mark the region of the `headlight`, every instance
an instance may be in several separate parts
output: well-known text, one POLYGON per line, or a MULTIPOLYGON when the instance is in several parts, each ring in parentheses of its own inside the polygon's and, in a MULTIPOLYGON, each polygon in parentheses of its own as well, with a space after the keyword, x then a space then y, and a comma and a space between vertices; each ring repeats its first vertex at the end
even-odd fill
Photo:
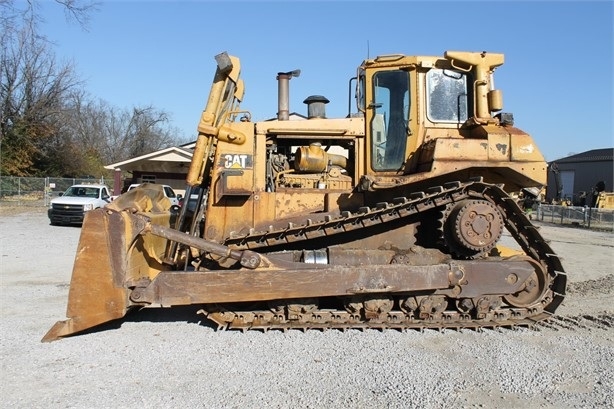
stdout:
POLYGON ((85 204, 84 207, 84 211, 94 210, 93 209, 93 204, 85 204))

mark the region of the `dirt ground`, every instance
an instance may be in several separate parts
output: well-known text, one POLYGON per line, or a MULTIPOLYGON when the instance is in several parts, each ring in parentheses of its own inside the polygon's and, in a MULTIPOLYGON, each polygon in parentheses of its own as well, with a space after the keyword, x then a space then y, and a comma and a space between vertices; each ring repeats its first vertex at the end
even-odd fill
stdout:
MULTIPOLYGON (((0 208, 0 299, 1 303, 0 338, 0 401, 5 408, 147 408, 180 407, 241 408, 245 407, 296 408, 437 408, 441 407, 532 408, 612 407, 614 403, 614 371, 611 361, 614 351, 614 233, 536 223, 562 261, 568 276, 568 294, 553 319, 533 330, 453 331, 375 331, 239 332, 235 331, 217 332, 195 315, 195 309, 172 310, 146 309, 102 330, 50 343, 39 342, 54 322, 64 319, 71 272, 81 227, 50 226, 44 209, 0 208)), ((509 235, 504 236, 501 243, 515 247, 509 235)))

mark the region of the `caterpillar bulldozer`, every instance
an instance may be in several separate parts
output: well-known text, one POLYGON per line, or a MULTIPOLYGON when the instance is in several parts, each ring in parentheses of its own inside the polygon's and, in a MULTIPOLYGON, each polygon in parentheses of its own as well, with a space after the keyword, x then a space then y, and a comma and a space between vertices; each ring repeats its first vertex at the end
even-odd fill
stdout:
POLYGON ((198 135, 186 180, 186 203, 177 211, 153 183, 123 194, 106 207, 88 212, 82 227, 68 295, 67 320, 56 322, 41 341, 50 341, 91 330, 101 324, 121 319, 132 309, 193 305, 218 329, 335 329, 482 328, 529 326, 552 315, 565 297, 566 276, 561 262, 509 193, 546 185, 547 165, 532 136, 514 126, 512 114, 502 112, 502 92, 494 88, 494 72, 505 60, 499 53, 448 51, 442 56, 384 55, 364 60, 349 83, 349 108, 346 118, 326 118, 326 97, 317 94, 306 98, 307 116, 292 121, 289 108, 289 83, 300 74, 299 70, 277 73, 278 111, 275 119, 252 123, 250 112, 239 107, 245 92, 239 59, 224 52, 215 57, 217 65, 206 105, 198 124, 198 135), (503 247, 499 241, 505 231, 517 242, 515 249, 503 247))

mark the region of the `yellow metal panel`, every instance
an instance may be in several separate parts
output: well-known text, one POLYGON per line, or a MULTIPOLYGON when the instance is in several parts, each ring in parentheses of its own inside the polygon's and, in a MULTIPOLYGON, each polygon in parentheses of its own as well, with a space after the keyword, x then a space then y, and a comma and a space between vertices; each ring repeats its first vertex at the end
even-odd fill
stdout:
POLYGON ((206 219, 205 234, 205 238, 214 241, 221 242, 233 232, 240 232, 250 228, 253 224, 253 202, 252 198, 236 196, 226 196, 217 203, 209 208, 206 219))
POLYGON ((276 199, 276 194, 274 193, 260 192, 253 195, 253 215, 254 225, 256 226, 269 223, 271 220, 275 220, 276 209, 275 205, 276 199))
POLYGON ((299 192, 279 193, 276 194, 275 207, 275 215, 277 219, 285 218, 318 211, 324 211, 324 194, 319 192, 309 193, 304 190, 299 192))
POLYGON ((434 160, 461 160, 484 161, 488 160, 489 156, 488 142, 486 140, 478 139, 444 138, 440 138, 435 141, 434 160))
POLYGON ((362 136, 364 133, 364 118, 356 117, 358 118, 317 119, 290 121, 279 121, 279 120, 260 122, 256 123, 256 132, 259 134, 268 134, 283 135, 284 137, 317 136, 322 139, 333 138, 362 136))
POLYGON ((495 161, 508 161, 510 156, 510 138, 509 134, 505 133, 492 133, 492 132, 488 134, 488 159, 495 161))
POLYGON ((542 161, 544 160, 543 156, 534 141, 532 137, 526 134, 522 133, 517 133, 512 136, 511 147, 512 145, 511 156, 511 160, 516 161, 542 161))
POLYGON ((257 192, 265 190, 266 178, 265 180, 266 170, 266 136, 264 135, 258 134, 254 136, 255 142, 256 151, 254 155, 254 162, 253 166, 254 172, 254 182, 253 191, 257 192))

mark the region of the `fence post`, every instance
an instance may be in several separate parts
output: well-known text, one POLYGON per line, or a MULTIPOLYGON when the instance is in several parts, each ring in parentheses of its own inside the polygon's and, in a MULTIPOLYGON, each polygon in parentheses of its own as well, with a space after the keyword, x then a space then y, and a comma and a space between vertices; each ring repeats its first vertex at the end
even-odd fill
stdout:
POLYGON ((550 212, 550 223, 554 223, 554 211, 556 208, 557 207, 553 205, 551 208, 552 210, 550 212))
POLYGON ((44 203, 45 207, 48 207, 50 202, 51 189, 50 186, 49 181, 49 177, 45 177, 44 184, 44 194, 43 192, 44 198, 44 203))
POLYGON ((588 223, 587 227, 590 228, 591 221, 592 215, 592 207, 589 207, 588 212, 588 223))

